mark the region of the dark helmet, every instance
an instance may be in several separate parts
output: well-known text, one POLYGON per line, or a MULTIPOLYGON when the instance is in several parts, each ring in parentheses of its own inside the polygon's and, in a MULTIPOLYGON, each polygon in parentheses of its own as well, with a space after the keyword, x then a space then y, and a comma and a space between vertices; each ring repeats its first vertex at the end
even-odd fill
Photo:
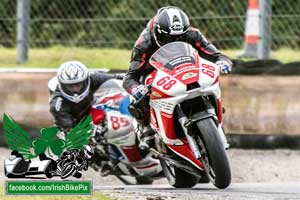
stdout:
POLYGON ((154 29, 153 27, 154 34, 154 38, 158 46, 161 46, 174 41, 178 40, 180 36, 181 36, 188 30, 190 26, 189 19, 185 13, 185 12, 180 9, 180 8, 172 6, 168 7, 164 7, 158 10, 154 20, 154 29))
POLYGON ((64 97, 73 102, 77 103, 84 99, 89 93, 90 81, 89 74, 88 70, 85 65, 78 61, 70 61, 62 64, 58 70, 57 75, 59 89, 64 97))

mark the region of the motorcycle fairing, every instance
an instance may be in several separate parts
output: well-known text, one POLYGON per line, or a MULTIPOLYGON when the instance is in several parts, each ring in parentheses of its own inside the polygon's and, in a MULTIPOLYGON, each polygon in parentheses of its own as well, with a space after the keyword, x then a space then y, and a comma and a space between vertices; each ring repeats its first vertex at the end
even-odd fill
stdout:
POLYGON ((121 148, 124 153, 129 161, 132 162, 136 162, 141 160, 142 158, 136 145, 135 144, 133 145, 122 145, 121 148))
POLYGON ((160 90, 154 87, 152 87, 150 97, 151 99, 155 99, 168 98, 172 96, 168 95, 160 90))
POLYGON ((175 145, 167 145, 173 152, 186 160, 192 164, 196 167, 201 170, 204 170, 204 167, 201 161, 197 160, 194 155, 190 148, 188 143, 186 141, 182 143, 184 144, 182 145, 177 146, 175 145))
MULTIPOLYGON (((176 105, 187 99, 191 99, 200 95, 205 96, 212 95, 216 97, 216 99, 220 99, 221 93, 219 86, 219 70, 217 66, 209 61, 200 58, 195 52, 191 53, 189 47, 182 52, 179 52, 180 48, 176 49, 170 48, 171 45, 186 48, 186 45, 176 42, 169 45, 155 52, 150 60, 150 64, 157 70, 151 74, 151 79, 147 81, 151 83, 151 90, 155 92, 150 97, 150 105, 153 109, 151 116, 155 116, 155 119, 158 129, 157 131, 164 142, 172 151, 192 164, 202 171, 204 168, 201 161, 197 160, 190 148, 188 142, 184 143, 177 135, 175 129, 173 116, 176 105)), ((219 108, 218 113, 220 119, 222 118, 221 113, 219 108)), ((218 101, 219 106, 221 101, 218 101)))
POLYGON ((104 121, 106 116, 104 109, 100 109, 96 107, 93 106, 91 109, 92 120, 93 124, 98 125, 104 121))
MULTIPOLYGON (((107 151, 103 152, 116 159, 121 161, 117 163, 117 167, 123 175, 136 176, 157 176, 162 170, 162 169, 158 160, 153 158, 151 154, 144 155, 140 154, 137 144, 137 138, 134 129, 137 125, 136 121, 128 112, 128 106, 130 103, 130 97, 126 91, 122 87, 118 87, 115 89, 111 89, 111 83, 104 87, 102 84, 99 89, 97 104, 92 107, 102 111, 98 112, 91 112, 92 115, 96 115, 100 114, 99 118, 104 118, 106 123, 100 124, 104 126, 108 129, 105 133, 105 142, 108 146, 107 151)), ((96 119, 98 116, 92 116, 96 119)))
POLYGON ((159 98, 173 97, 178 95, 178 91, 186 91, 187 86, 183 83, 177 79, 173 77, 168 73, 167 73, 164 71, 158 70, 155 77, 154 78, 151 86, 151 90, 155 90, 156 92, 160 94, 160 96, 156 96, 153 94, 151 94, 150 98, 161 99, 159 98), (167 89, 164 89, 165 85, 164 84, 160 84, 161 81, 162 83, 165 79, 166 80, 165 82, 168 82, 173 81, 174 85, 173 86, 167 89))

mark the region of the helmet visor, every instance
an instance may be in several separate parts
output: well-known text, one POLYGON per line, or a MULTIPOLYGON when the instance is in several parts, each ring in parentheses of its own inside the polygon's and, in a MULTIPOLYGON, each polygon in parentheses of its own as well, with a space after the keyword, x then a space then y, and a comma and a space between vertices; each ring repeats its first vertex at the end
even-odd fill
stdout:
POLYGON ((157 38, 155 38, 160 45, 162 46, 169 43, 174 42, 179 40, 182 35, 171 35, 164 33, 158 33, 158 31, 157 30, 153 31, 155 32, 155 37, 157 38))
POLYGON ((85 91, 89 85, 89 80, 87 79, 85 80, 77 83, 69 84, 65 84, 61 83, 61 88, 65 94, 66 92, 66 94, 71 96, 76 95, 80 95, 85 92, 85 91))

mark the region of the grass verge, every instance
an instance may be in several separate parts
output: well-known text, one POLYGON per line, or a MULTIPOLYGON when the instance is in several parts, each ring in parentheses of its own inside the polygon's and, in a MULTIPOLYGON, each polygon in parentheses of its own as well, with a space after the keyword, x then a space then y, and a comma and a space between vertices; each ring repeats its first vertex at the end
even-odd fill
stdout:
MULTIPOLYGON (((22 64, 16 64, 16 49, 12 48, 0 48, 0 67, 22 67, 45 68, 56 68, 62 63, 69 60, 78 60, 82 62, 91 68, 98 68, 121 69, 128 69, 129 62, 130 58, 131 50, 119 49, 111 49, 105 48, 101 49, 95 48, 69 48, 61 46, 54 46, 56 47, 44 48, 33 48, 29 50, 29 62, 22 64)), ((300 51, 297 51, 289 49, 280 49, 272 52, 272 59, 277 59, 284 63, 296 61, 300 61, 300 51)), ((238 54, 240 50, 225 50, 222 52, 234 59, 236 59, 238 54)))

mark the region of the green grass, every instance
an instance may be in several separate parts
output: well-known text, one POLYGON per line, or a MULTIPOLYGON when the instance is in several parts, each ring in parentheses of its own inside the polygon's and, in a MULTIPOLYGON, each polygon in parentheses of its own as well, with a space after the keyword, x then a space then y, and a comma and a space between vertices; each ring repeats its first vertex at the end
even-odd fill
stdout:
POLYGON ((62 196, 54 196, 40 195, 22 196, 10 196, 3 194, 5 193, 4 188, 3 186, 0 186, 0 199, 3 200, 112 200, 112 199, 98 192, 93 192, 93 195, 91 196, 66 196, 68 195, 62 196))
POLYGON ((122 69, 127 69, 130 57, 130 50, 106 49, 76 48, 54 47, 49 48, 31 49, 29 51, 29 62, 22 64, 16 64, 16 49, 0 48, 0 67, 30 67, 37 68, 41 67, 46 68, 55 68, 59 67, 61 63, 71 60, 78 60, 86 65, 91 68, 99 68, 122 69))
MULTIPOLYGON (((41 67, 46 68, 56 68, 62 63, 69 60, 78 60, 82 62, 91 68, 99 68, 122 69, 128 69, 129 62, 130 58, 131 50, 108 49, 108 48, 101 49, 91 48, 68 48, 60 46, 57 46, 49 48, 34 48, 29 50, 29 62, 22 64, 16 64, 16 49, 0 48, 0 67, 30 67, 37 68, 41 67)), ((299 61, 300 59, 300 51, 297 51, 289 49, 280 49, 280 50, 272 52, 272 58, 277 59, 284 63, 288 62, 299 61)), ((222 52, 224 53, 232 58, 237 58, 237 55, 240 50, 226 50, 222 52)))
MULTIPOLYGON (((274 51, 271 52, 271 58, 269 59, 274 59, 278 60, 283 63, 287 63, 291 62, 300 61, 300 50, 294 50, 286 48, 282 48, 284 49, 281 49, 274 51)), ((240 50, 224 50, 226 51, 221 51, 233 59, 241 59, 237 55, 242 51, 240 50)), ((243 61, 244 60, 256 60, 253 58, 242 58, 243 61)))

